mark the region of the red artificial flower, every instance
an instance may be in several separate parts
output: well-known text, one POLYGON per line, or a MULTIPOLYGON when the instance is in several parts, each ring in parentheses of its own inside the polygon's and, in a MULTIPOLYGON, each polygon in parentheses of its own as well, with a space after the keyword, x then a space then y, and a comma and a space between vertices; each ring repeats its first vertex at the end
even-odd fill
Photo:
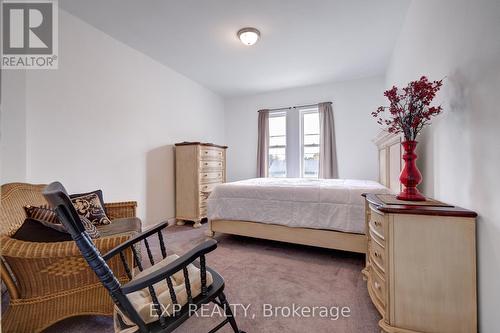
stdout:
POLYGON ((406 87, 399 89, 395 86, 384 92, 390 103, 388 107, 381 106, 375 111, 370 114, 377 119, 378 124, 388 126, 384 129, 391 133, 403 133, 407 141, 415 140, 423 127, 429 124, 432 117, 436 116, 442 112, 442 106, 430 106, 432 101, 442 86, 442 80, 434 81, 430 82, 426 76, 422 76, 419 80, 410 82, 406 87), (384 111, 389 110, 388 114, 384 111), (383 115, 387 116, 385 119, 383 115))

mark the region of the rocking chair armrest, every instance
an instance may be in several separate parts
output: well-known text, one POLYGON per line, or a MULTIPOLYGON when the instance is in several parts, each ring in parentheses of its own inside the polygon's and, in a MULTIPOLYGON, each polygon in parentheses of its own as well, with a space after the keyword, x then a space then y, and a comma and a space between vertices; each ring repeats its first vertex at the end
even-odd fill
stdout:
POLYGON ((103 255, 103 259, 106 261, 110 259, 121 252, 130 247, 150 236, 154 234, 160 232, 169 225, 167 221, 158 224, 150 229, 143 232, 123 243, 110 250, 110 251, 103 255))
POLYGON ((217 245, 217 241, 213 239, 209 239, 202 243, 164 267, 161 268, 143 277, 133 280, 122 286, 123 293, 128 294, 151 286, 183 269, 198 258, 216 249, 217 245))

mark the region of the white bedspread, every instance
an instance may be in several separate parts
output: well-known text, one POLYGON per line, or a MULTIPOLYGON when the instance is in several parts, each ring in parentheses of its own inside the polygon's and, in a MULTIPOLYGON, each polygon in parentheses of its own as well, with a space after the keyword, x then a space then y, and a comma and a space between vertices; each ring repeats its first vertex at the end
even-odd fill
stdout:
POLYGON ((336 179, 270 178, 257 178, 217 185, 207 200, 208 218, 212 220, 240 220, 299 227, 334 230, 355 233, 364 233, 364 200, 360 194, 365 193, 389 193, 389 189, 376 182, 365 180, 336 179))

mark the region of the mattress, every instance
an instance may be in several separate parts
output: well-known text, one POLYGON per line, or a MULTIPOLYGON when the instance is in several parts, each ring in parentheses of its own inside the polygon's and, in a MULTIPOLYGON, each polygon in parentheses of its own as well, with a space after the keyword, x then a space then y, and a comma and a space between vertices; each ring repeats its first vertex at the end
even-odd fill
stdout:
POLYGON ((390 193, 390 190, 375 181, 346 179, 263 178, 257 178, 217 185, 210 195, 207 201, 207 211, 209 220, 238 220, 283 225, 291 227, 299 227, 331 230, 354 233, 364 233, 365 225, 363 193, 374 193, 379 194, 390 193))

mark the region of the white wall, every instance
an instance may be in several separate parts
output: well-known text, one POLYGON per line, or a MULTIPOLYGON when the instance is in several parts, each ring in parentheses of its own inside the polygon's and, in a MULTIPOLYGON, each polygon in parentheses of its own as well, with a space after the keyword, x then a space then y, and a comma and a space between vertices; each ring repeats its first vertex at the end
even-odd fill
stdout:
POLYGON ((150 225, 174 216, 174 178, 173 143, 187 140, 206 141, 224 144, 224 105, 222 99, 207 89, 98 30, 60 9, 59 34, 59 69, 50 71, 28 71, 26 79, 27 99, 27 181, 37 183, 47 183, 59 179, 72 193, 102 188, 106 201, 135 200, 139 201, 139 214, 150 225))
POLYGON ((232 181, 256 177, 257 125, 257 110, 264 108, 273 108, 315 103, 326 101, 333 101, 335 123, 339 177, 344 178, 370 179, 377 180, 378 174, 378 167, 376 147, 371 141, 379 131, 378 126, 369 114, 384 101, 382 94, 384 83, 383 76, 322 85, 290 89, 252 96, 229 99, 225 102, 226 142, 229 146, 228 153, 228 179, 232 181))
POLYGON ((500 2, 484 0, 479 1, 457 0, 419 0, 412 2, 387 75, 387 87, 393 84, 402 85, 426 73, 431 79, 445 78, 444 86, 438 102, 443 104, 444 112, 420 140, 421 142, 420 157, 425 183, 423 187, 425 194, 478 212, 479 315, 481 332, 490 333, 499 332, 498 308, 500 297, 500 211, 497 206, 500 201, 500 141, 499 137, 500 121, 499 99, 500 81, 500 2))
POLYGON ((23 182, 26 178, 26 102, 25 97, 26 79, 24 70, 1 70, 1 92, 0 115, 1 130, 0 131, 0 152, 1 160, 0 167, 1 183, 10 182, 23 182))

